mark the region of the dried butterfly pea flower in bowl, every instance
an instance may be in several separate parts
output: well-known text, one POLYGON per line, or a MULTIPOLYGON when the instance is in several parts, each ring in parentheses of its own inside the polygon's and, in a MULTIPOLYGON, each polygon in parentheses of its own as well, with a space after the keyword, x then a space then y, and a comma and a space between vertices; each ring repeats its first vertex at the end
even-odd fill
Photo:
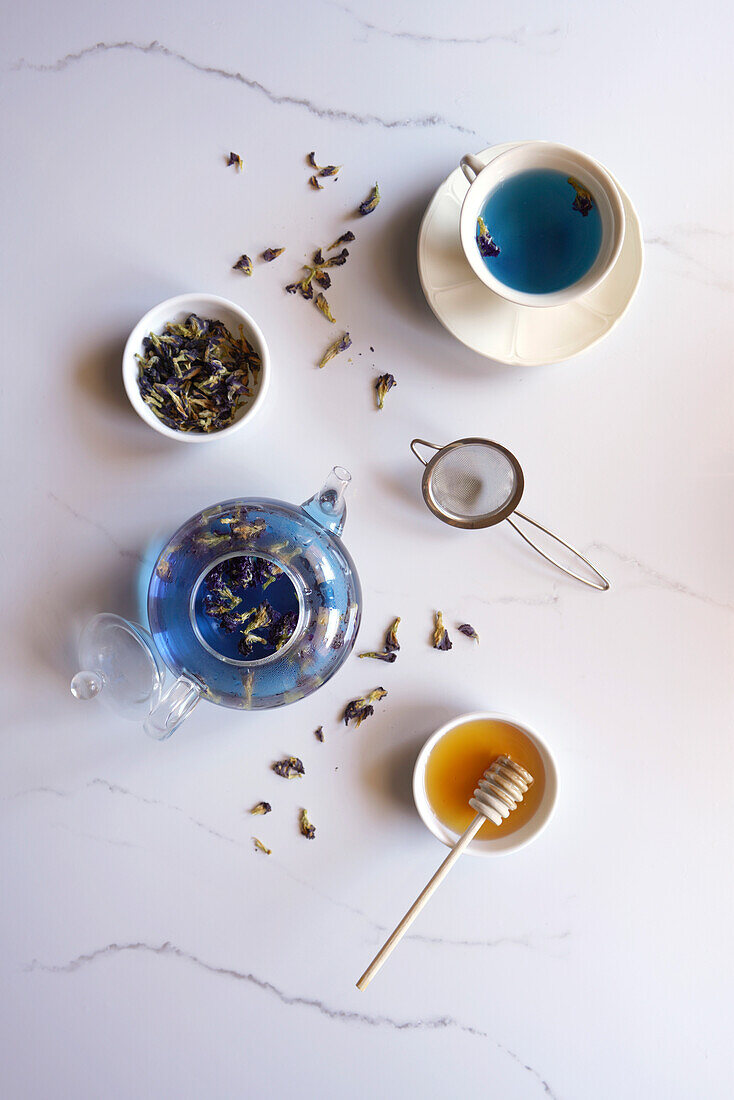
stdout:
POLYGON ((205 442, 217 440, 231 434, 249 422, 264 402, 270 379, 270 357, 263 334, 251 316, 233 302, 219 296, 200 293, 188 293, 166 300, 153 308, 138 322, 127 341, 123 355, 123 381, 129 400, 142 420, 161 434, 183 442, 205 442))

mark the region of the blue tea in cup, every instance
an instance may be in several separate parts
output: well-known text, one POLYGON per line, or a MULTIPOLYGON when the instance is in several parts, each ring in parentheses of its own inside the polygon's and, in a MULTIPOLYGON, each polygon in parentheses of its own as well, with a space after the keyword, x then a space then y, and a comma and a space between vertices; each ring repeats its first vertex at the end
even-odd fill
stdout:
POLYGON ((460 164, 470 184, 461 208, 460 237, 465 256, 477 276, 497 294, 516 304, 543 306, 566 304, 597 286, 617 260, 624 236, 624 209, 616 184, 602 166, 585 154, 548 142, 523 142, 493 156, 486 162, 473 156, 465 156, 460 164))

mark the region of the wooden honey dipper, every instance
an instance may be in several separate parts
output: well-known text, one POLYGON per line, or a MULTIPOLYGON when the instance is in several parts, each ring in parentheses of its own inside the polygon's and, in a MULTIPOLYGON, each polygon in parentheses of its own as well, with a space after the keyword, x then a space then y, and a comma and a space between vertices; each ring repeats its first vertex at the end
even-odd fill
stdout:
POLYGON ((499 826, 517 806, 533 782, 533 776, 508 756, 503 754, 497 757, 483 776, 468 803, 477 812, 475 817, 374 958, 356 984, 358 989, 364 990, 382 966, 429 899, 482 826, 486 819, 499 826))

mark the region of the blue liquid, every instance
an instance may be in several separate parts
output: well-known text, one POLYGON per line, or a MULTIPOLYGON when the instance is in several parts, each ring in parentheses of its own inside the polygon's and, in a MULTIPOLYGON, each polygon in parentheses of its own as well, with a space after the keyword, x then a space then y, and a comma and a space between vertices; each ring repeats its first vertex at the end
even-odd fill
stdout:
POLYGON ((500 250, 499 256, 481 257, 493 276, 509 288, 526 293, 543 294, 561 290, 575 283, 589 271, 597 257, 602 239, 601 218, 595 201, 585 216, 572 206, 577 194, 565 173, 549 169, 536 169, 517 174, 502 183, 489 195, 481 213, 488 232, 500 250))

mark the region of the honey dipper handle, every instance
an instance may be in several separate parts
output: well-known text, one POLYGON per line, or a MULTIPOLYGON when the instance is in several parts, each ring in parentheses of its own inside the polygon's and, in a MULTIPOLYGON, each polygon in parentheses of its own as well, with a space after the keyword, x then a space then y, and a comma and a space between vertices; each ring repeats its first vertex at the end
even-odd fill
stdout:
POLYGON ((378 952, 356 984, 358 988, 363 992, 397 945, 429 899, 479 830, 486 819, 480 812, 474 819, 455 845, 378 952))

